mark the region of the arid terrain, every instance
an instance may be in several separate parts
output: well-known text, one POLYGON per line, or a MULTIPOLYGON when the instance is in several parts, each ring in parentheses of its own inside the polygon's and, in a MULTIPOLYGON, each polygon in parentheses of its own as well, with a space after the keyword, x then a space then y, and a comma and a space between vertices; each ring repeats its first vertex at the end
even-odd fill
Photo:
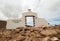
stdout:
POLYGON ((60 41, 60 25, 56 25, 58 26, 45 27, 44 26, 42 27, 19 27, 15 29, 1 29, 0 32, 0 41, 60 41))

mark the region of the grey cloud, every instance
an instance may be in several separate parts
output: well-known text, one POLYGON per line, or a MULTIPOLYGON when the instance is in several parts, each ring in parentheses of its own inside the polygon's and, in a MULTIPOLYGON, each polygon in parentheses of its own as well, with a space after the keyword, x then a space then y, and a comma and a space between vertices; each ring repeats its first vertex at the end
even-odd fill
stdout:
POLYGON ((48 7, 49 10, 54 12, 58 10, 59 8, 60 10, 60 0, 57 0, 57 2, 54 2, 50 5, 52 5, 49 9, 48 7), (53 5, 53 3, 54 3, 54 4, 53 5))
POLYGON ((9 18, 18 18, 20 14, 22 9, 21 8, 20 6, 11 5, 7 4, 5 4, 4 8, 1 8, 2 11, 5 16, 9 18))

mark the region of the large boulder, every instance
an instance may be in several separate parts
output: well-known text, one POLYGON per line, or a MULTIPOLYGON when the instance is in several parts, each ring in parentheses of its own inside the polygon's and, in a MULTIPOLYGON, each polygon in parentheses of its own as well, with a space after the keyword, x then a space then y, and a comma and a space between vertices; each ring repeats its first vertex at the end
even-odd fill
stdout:
POLYGON ((43 35, 49 36, 50 35, 56 35, 58 33, 54 30, 42 30, 40 33, 43 35))

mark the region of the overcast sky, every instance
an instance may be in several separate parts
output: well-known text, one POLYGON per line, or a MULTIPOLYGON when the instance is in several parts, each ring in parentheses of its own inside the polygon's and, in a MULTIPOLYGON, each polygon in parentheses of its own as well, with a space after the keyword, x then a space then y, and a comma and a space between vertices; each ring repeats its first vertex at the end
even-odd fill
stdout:
POLYGON ((7 20, 5 19, 13 18, 17 18, 21 17, 23 12, 26 11, 28 10, 26 9, 30 9, 28 8, 32 9, 32 11, 36 12, 38 15, 38 17, 47 19, 49 23, 50 22, 52 24, 59 24, 60 22, 60 0, 0 0, 0 19, 7 20))

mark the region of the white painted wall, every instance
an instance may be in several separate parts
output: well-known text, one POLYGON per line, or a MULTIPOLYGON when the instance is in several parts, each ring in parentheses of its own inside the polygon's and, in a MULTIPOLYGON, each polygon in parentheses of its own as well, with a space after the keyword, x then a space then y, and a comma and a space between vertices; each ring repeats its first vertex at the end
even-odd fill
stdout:
POLYGON ((25 24, 25 16, 36 16, 34 17, 35 19, 35 27, 40 27, 44 25, 45 26, 49 26, 47 21, 46 20, 42 18, 38 18, 37 14, 34 12, 31 11, 27 12, 23 13, 23 14, 22 18, 18 19, 12 19, 14 20, 11 19, 7 21, 7 25, 6 28, 9 29, 16 29, 18 27, 26 27, 25 24), (19 22, 16 23, 17 20, 19 22), (16 22, 14 22, 14 21, 15 21, 16 22))

